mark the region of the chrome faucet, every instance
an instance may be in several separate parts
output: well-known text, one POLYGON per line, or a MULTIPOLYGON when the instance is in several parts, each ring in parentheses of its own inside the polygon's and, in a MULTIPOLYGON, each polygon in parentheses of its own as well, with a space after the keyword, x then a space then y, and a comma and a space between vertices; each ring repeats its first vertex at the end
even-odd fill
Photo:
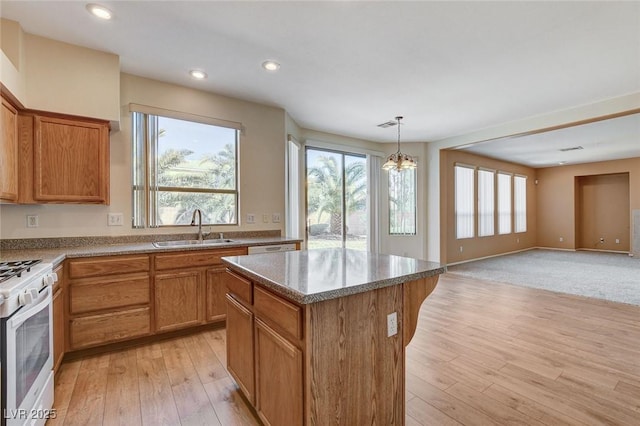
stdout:
POLYGON ((198 217, 198 233, 197 237, 198 241, 203 241, 202 224, 202 213, 200 209, 195 209, 192 215, 191 226, 195 226, 196 218, 196 213, 198 217))

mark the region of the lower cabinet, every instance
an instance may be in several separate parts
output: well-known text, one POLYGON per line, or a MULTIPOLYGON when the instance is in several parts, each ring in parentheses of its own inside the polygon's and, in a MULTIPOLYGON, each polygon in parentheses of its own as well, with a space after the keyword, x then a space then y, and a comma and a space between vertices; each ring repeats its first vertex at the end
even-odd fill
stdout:
POLYGON ((227 368, 246 397, 255 408, 264 425, 303 425, 303 350, 304 344, 302 333, 303 314, 300 307, 252 283, 246 278, 228 271, 227 318, 226 328, 227 344, 227 368))
POLYGON ((67 349, 73 351, 131 339, 151 334, 151 317, 149 265, 149 255, 124 255, 92 258, 69 259, 66 265, 66 273, 69 305, 67 349))
POLYGON ((209 322, 224 320, 226 317, 226 309, 225 296, 227 292, 226 279, 226 270, 224 266, 220 266, 206 270, 206 308, 206 321, 209 322))
POLYGON ((188 271, 157 274, 155 278, 155 332, 160 332, 195 326, 203 322, 200 308, 202 297, 202 273, 198 271, 188 271))
POLYGON ((227 346, 227 368, 249 401, 255 405, 254 368, 254 364, 253 313, 230 295, 227 295, 227 338, 226 342, 227 346))
POLYGON ((62 362, 64 356, 65 346, 65 324, 64 320, 65 316, 65 292, 63 266, 61 265, 54 270, 58 277, 58 282, 54 284, 52 301, 53 345, 53 356, 54 372, 57 372, 58 368, 62 362))
POLYGON ((302 396, 303 392, 302 361, 303 363, 302 351, 264 323, 259 319, 255 319, 255 357, 256 397, 255 406, 258 414, 266 425, 295 425, 302 424, 303 408, 302 396))
POLYGON ((129 339, 150 334, 150 313, 148 307, 136 308, 80 317, 72 319, 70 325, 71 335, 70 344, 72 349, 81 349, 129 339))
POLYGON ((226 270, 222 263, 221 257, 247 254, 247 247, 203 250, 162 252, 151 254, 140 254, 77 258, 68 259, 65 264, 66 286, 59 287, 68 293, 54 293, 54 346, 55 356, 62 352, 80 350, 201 325, 225 321, 227 313, 225 297, 227 291, 226 270))

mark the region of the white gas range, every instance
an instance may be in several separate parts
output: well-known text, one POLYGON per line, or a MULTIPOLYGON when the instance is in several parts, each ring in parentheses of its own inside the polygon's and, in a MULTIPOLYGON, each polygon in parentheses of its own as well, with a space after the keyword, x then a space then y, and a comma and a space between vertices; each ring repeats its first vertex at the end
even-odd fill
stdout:
POLYGON ((0 262, 0 336, 1 380, 1 401, 2 405, 1 426, 28 425, 44 425, 47 419, 56 414, 51 411, 53 401, 53 370, 52 313, 52 285, 58 278, 52 271, 52 265, 38 260, 22 261, 0 262))

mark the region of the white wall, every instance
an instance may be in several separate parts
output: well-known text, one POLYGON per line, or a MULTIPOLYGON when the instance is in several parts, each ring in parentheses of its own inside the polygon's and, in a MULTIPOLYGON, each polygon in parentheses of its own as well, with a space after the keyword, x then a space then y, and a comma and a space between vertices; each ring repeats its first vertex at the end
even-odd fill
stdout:
POLYGON ((113 54, 68 44, 25 33, 26 81, 26 98, 23 102, 26 108, 109 120, 117 128, 120 117, 120 76, 119 57, 113 54))
MULTIPOLYGON (((427 187, 429 175, 427 165, 426 143, 401 143, 401 152, 413 156, 417 161, 417 200, 416 235, 389 235, 388 172, 381 171, 381 198, 382 202, 381 215, 381 253, 412 257, 423 259, 427 258, 426 251, 427 241, 430 237, 427 231, 427 218, 428 210, 426 202, 427 187)), ((385 151, 385 155, 389 155, 397 151, 397 144, 380 144, 385 151)))
POLYGON ((10 91, 16 98, 22 101, 26 96, 26 88, 24 72, 25 66, 25 61, 23 51, 23 47, 24 33, 18 22, 5 19, 0 19, 0 46, 2 51, 0 57, 0 80, 6 89, 10 91))
MULTIPOLYGON (((255 213, 256 224, 245 224, 243 219, 240 226, 219 226, 211 227, 214 232, 237 230, 284 230, 284 222, 271 224, 271 213, 280 213, 284 218, 284 211, 285 121, 285 113, 282 109, 239 100, 122 73, 120 93, 124 111, 129 102, 243 123, 244 128, 240 138, 240 207, 241 219, 245 218, 247 213, 255 213), (262 223, 262 214, 269 214, 269 223, 262 223)), ((178 227, 138 230, 133 230, 130 225, 131 209, 131 118, 125 111, 122 115, 121 130, 111 134, 111 206, 77 205, 40 205, 34 206, 0 205, 2 220, 0 227, 0 236, 5 239, 69 236, 120 235, 178 232, 190 232, 190 228, 178 227), (107 212, 124 213, 125 227, 107 227, 107 212), (40 228, 26 228, 26 214, 39 214, 40 228)))
POLYGON ((3 19, 0 20, 2 40, 1 72, 0 77, 1 82, 25 108, 109 120, 113 129, 118 129, 120 116, 120 80, 119 57, 114 54, 72 45, 23 32, 18 22, 3 19))

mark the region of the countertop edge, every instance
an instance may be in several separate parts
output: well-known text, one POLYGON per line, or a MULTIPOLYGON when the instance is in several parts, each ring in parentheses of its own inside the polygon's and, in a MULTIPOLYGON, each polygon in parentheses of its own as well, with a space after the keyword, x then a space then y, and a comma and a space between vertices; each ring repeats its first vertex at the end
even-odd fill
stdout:
POLYGON ((3 250, 0 254, 0 260, 20 260, 40 258, 56 267, 66 259, 135 254, 152 254, 157 253, 194 251, 249 247, 279 244, 302 243, 301 239, 281 237, 263 237, 254 239, 247 238, 228 243, 217 245, 191 246, 161 247, 159 248, 148 242, 133 244, 129 243, 91 246, 51 248, 41 249, 27 249, 3 250))
POLYGON ((244 275, 289 300, 302 305, 309 304, 365 292, 394 285, 442 274, 446 272, 446 266, 442 266, 432 269, 392 278, 385 279, 348 287, 307 295, 300 293, 280 284, 266 278, 223 257, 221 261, 230 269, 244 275))

